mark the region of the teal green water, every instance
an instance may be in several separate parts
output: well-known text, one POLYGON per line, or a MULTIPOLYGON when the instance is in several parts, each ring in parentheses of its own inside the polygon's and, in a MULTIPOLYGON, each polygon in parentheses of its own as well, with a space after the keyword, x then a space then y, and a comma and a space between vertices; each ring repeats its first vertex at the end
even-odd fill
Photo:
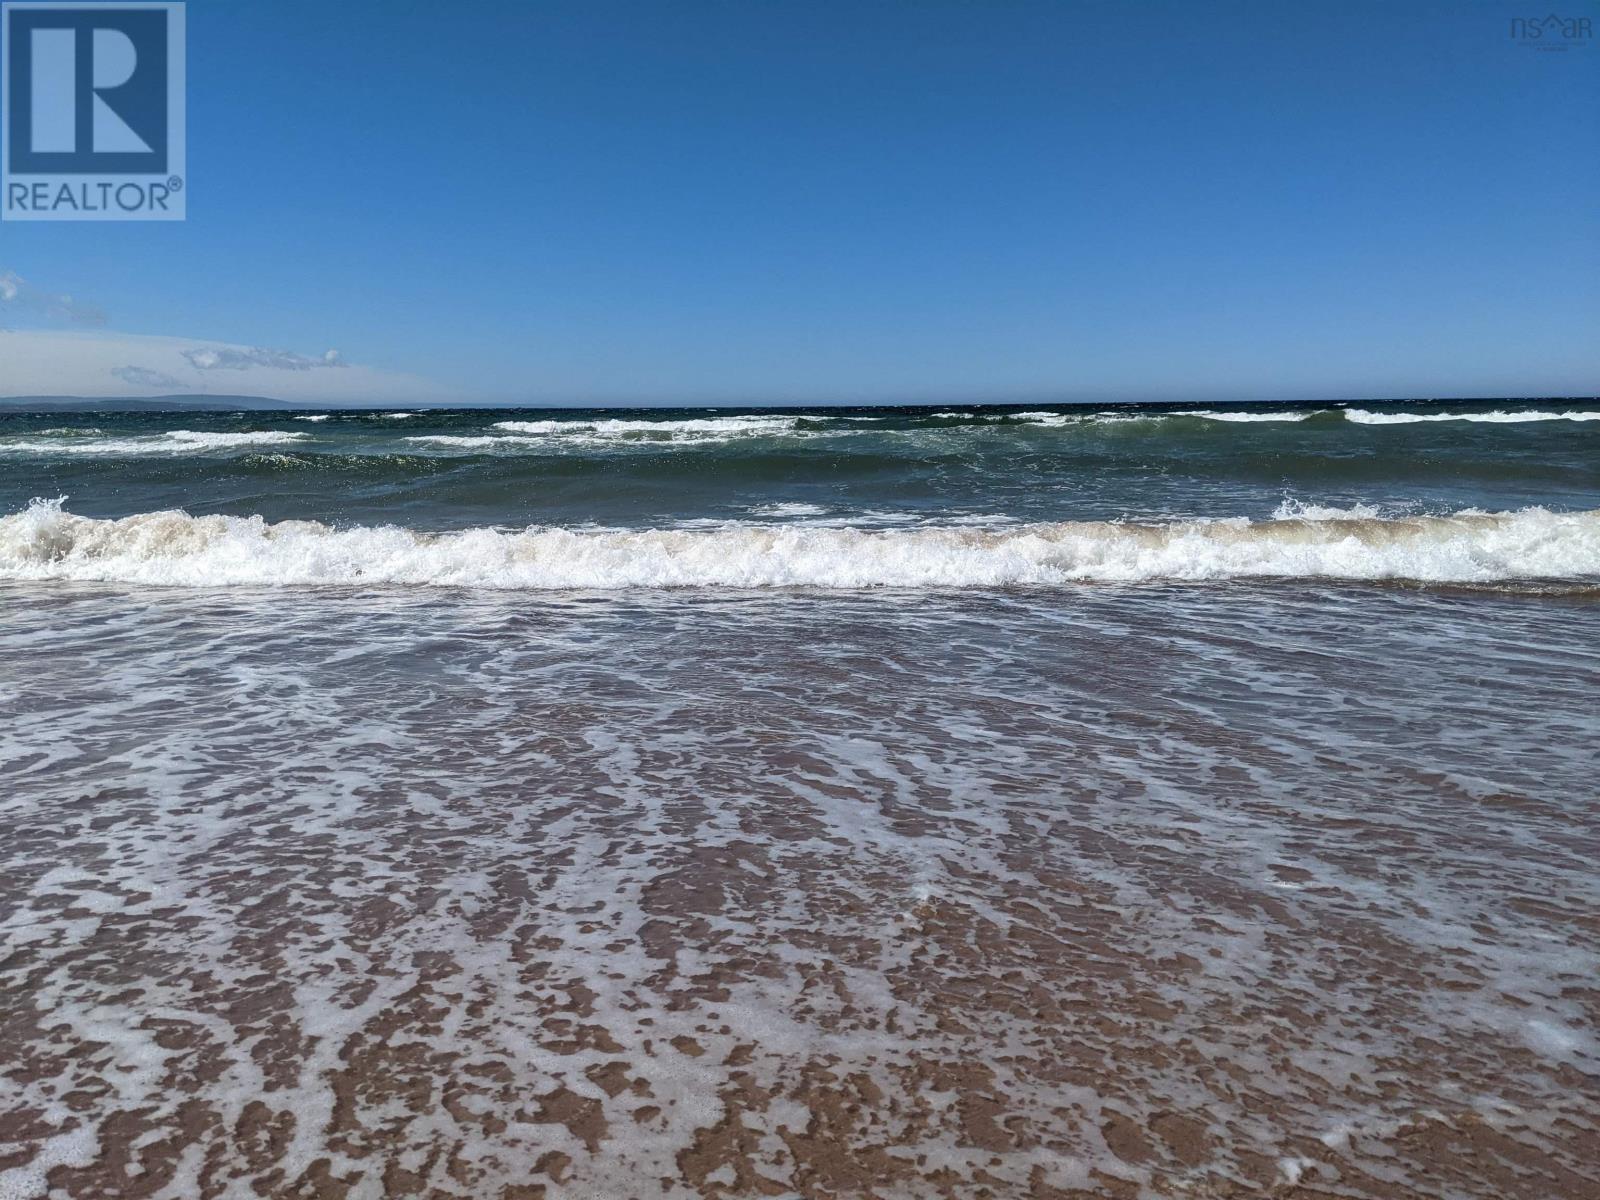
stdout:
POLYGON ((164 509, 344 523, 389 523, 430 530, 529 525, 650 527, 699 520, 790 520, 822 517, 841 523, 1002 517, 1025 522, 1269 515, 1286 498, 1326 506, 1373 505, 1404 512, 1600 508, 1600 402, 1504 402, 1417 405, 1245 406, 1192 415, 1167 407, 607 411, 455 410, 397 414, 341 412, 313 421, 304 413, 0 414, 0 511, 17 512, 35 497, 64 497, 71 512, 111 518, 164 509))

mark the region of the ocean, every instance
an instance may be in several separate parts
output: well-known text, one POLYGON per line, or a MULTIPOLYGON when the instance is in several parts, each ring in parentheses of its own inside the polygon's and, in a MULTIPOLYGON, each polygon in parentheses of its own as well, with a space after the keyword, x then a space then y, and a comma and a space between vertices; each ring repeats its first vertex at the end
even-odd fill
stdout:
POLYGON ((1600 401, 1506 401, 1320 405, 0 414, 0 1079, 0 1200, 35 1196, 654 1197, 1592 1197, 1600 1184, 1600 401))

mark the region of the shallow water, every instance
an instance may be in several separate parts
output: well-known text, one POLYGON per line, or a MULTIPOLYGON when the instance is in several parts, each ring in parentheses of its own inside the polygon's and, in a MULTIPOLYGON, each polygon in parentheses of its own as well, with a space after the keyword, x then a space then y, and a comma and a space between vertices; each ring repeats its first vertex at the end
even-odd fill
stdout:
POLYGON ((1258 1195, 1294 1181, 1340 1196, 1583 1196, 1595 1192, 1600 1086, 1596 746, 1600 607, 1593 599, 1342 586, 1216 584, 922 593, 647 591, 540 596, 465 590, 205 590, 10 583, 3 592, 0 898, 10 1154, 0 1196, 28 1195, 45 1176, 65 1195, 287 1194, 348 1183, 350 1196, 407 1195, 1258 1195))

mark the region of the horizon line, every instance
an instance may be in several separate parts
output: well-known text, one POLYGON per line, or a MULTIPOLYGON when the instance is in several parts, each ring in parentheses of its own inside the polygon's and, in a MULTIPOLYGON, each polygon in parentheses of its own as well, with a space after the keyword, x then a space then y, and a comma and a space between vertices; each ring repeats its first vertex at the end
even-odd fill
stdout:
POLYGON ((1216 400, 1196 399, 1107 400, 1007 399, 830 400, 826 401, 764 400, 641 401, 637 400, 509 401, 421 401, 360 404, 289 400, 245 393, 169 394, 153 396, 86 396, 66 394, 33 394, 0 396, 0 404, 12 412, 27 412, 29 403, 56 406, 69 405, 82 411, 93 411, 96 405, 130 405, 158 411, 239 411, 223 403, 207 409, 207 401, 244 402, 279 410, 358 413, 417 409, 431 411, 514 410, 576 411, 602 409, 634 410, 709 409, 884 409, 1070 407, 1134 408, 1226 406, 1231 407, 1334 407, 1367 404, 1481 404, 1503 402, 1600 402, 1600 393, 1407 396, 1216 400))

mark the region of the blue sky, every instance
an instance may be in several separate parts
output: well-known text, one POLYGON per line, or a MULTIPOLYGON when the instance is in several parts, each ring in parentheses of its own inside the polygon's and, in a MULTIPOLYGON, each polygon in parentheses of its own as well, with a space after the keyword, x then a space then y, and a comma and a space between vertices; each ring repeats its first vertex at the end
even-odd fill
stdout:
MULTIPOLYGON (((1196 399, 1594 393, 1600 389, 1600 43, 1549 54, 1514 45, 1507 32, 1522 3, 1282 0, 1265 3, 1018 3, 1005 0, 694 0, 407 4, 292 0, 192 0, 188 7, 188 219, 185 223, 4 223, 0 243, 0 393, 155 390, 163 377, 190 389, 307 397, 565 402, 1196 399)), ((1595 0, 1562 0, 1562 11, 1600 17, 1595 0)))

